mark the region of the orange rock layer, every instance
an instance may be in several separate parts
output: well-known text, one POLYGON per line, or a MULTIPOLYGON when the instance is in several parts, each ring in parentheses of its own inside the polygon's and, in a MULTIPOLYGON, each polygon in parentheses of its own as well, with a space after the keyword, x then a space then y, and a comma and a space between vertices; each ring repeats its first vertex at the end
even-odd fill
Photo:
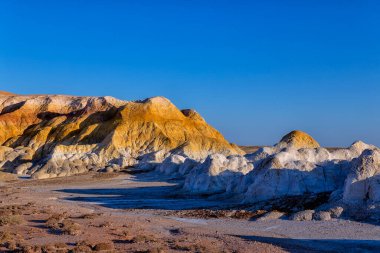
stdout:
POLYGON ((38 175, 42 173, 39 177, 61 176, 78 173, 84 170, 98 169, 111 163, 121 166, 131 165, 146 155, 159 153, 163 156, 173 153, 182 154, 195 159, 200 159, 212 153, 235 154, 243 153, 238 147, 226 141, 220 133, 205 122, 203 118, 193 110, 178 110, 168 99, 161 97, 156 97, 140 101, 127 102, 110 97, 79 97, 54 95, 20 96, 8 94, 0 96, 0 142, 2 146, 0 152, 0 165, 5 170, 38 175), (67 166, 67 170, 59 168, 67 166), (65 165, 66 160, 71 164, 65 165))

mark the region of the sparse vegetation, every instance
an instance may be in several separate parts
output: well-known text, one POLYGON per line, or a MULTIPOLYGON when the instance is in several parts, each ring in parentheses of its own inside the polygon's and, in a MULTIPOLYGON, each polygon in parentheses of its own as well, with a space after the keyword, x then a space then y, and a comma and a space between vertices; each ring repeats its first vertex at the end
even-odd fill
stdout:
POLYGON ((66 217, 66 215, 65 214, 61 214, 57 213, 52 215, 47 219, 45 223, 48 228, 54 229, 58 229, 60 228, 60 224, 66 217))
POLYGON ((79 235, 81 232, 81 226, 77 223, 71 220, 65 220, 60 224, 62 224, 60 229, 64 234, 73 235, 79 235))
POLYGON ((69 253, 85 253, 92 252, 92 248, 90 246, 84 245, 78 245, 80 246, 75 246, 73 249, 69 250, 69 253))
POLYGON ((93 249, 95 251, 108 251, 106 252, 112 251, 114 250, 114 246, 112 242, 102 242, 104 243, 99 243, 94 246, 93 249))
POLYGON ((86 214, 83 214, 77 217, 73 217, 71 218, 84 219, 94 219, 101 216, 103 214, 101 213, 90 213, 86 214))
POLYGON ((1 206, 0 209, 0 216, 15 215, 21 215, 25 212, 29 213, 33 212, 33 208, 35 207, 35 203, 34 203, 31 202, 24 205, 11 205, 1 206))
POLYGON ((17 215, 4 215, 0 216, 0 226, 13 225, 19 225, 23 223, 24 221, 24 220, 21 216, 17 215))
POLYGON ((134 243, 142 243, 155 242, 156 240, 157 239, 153 236, 145 234, 140 234, 136 236, 132 239, 133 244, 134 243))
POLYGON ((69 219, 66 219, 66 215, 64 214, 54 214, 49 218, 47 219, 45 225, 49 228, 62 233, 70 235, 76 235, 80 234, 81 230, 81 228, 79 224, 69 219))
POLYGON ((7 231, 0 231, 0 243, 3 243, 9 240, 14 238, 14 235, 7 231))

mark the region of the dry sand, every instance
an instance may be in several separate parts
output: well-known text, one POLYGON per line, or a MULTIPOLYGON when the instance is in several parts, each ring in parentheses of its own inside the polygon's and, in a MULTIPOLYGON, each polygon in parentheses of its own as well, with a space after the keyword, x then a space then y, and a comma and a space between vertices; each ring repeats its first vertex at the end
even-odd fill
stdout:
POLYGON ((232 204, 200 197, 190 197, 179 194, 178 181, 151 173, 134 175, 126 174, 88 174, 62 178, 40 180, 22 179, 3 182, 1 189, 0 220, 0 238, 2 245, 1 252, 56 252, 89 252, 93 251, 106 252, 343 252, 375 252, 380 250, 380 226, 343 220, 300 222, 284 220, 252 221, 257 214, 246 212, 215 211, 215 207, 224 207, 232 204))

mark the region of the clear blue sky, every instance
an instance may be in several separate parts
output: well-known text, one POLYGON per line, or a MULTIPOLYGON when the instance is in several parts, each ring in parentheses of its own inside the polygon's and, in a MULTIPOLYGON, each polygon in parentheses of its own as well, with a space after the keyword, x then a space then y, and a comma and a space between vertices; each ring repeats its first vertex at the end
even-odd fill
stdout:
POLYGON ((322 144, 328 146, 346 146, 358 139, 380 146, 380 0, 330 0, 208 1, 204 0, 172 1, 120 1, 72 0, 58 1, 0 0, 0 89, 22 94, 35 93, 53 93, 83 95, 110 95, 122 99, 131 100, 160 95, 167 97, 180 108, 194 108, 204 116, 208 122, 219 130, 232 142, 249 145, 275 144, 287 131, 300 129, 308 132, 322 144))

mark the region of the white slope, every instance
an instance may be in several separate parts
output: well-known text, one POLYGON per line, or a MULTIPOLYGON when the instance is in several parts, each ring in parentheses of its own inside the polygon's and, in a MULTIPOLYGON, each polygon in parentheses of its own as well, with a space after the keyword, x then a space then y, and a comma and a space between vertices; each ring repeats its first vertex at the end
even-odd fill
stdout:
POLYGON ((173 175, 185 175, 184 190, 194 193, 209 194, 226 193, 230 196, 238 196, 246 203, 253 203, 261 201, 269 201, 275 199, 308 194, 331 193, 335 202, 348 206, 353 205, 358 206, 363 205, 367 207, 372 204, 380 203, 380 151, 377 147, 360 142, 356 142, 347 148, 330 151, 324 148, 305 148, 299 149, 295 148, 265 147, 252 154, 242 156, 236 155, 227 157, 220 154, 209 155, 204 161, 196 162, 184 157, 176 156, 169 157, 157 168, 160 172, 173 175))

